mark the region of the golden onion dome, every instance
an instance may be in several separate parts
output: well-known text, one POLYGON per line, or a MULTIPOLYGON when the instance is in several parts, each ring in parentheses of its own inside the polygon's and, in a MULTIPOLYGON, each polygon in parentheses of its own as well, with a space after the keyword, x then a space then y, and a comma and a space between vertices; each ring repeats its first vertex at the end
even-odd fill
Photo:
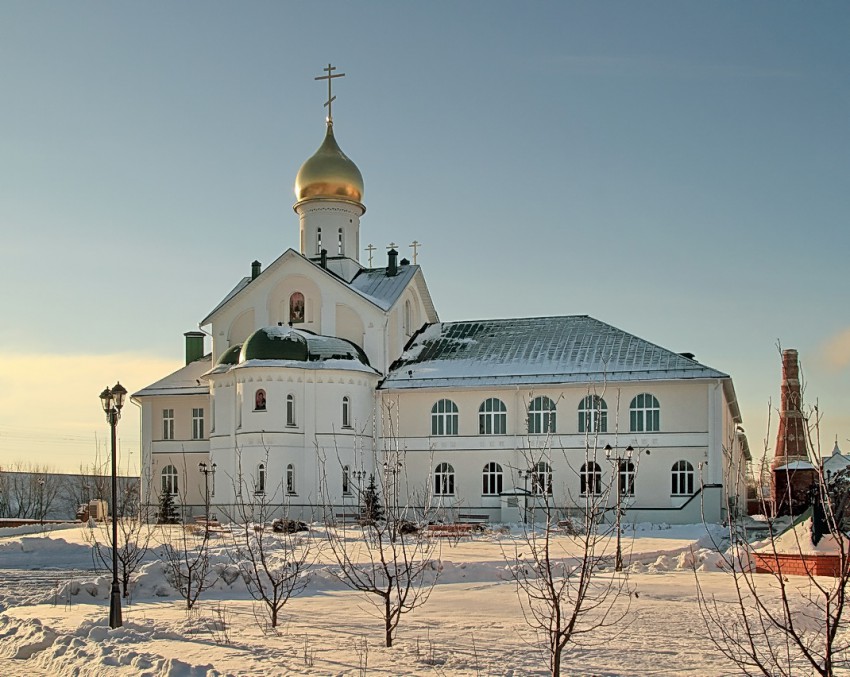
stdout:
POLYGON ((295 194, 298 202, 315 199, 340 199, 361 204, 364 190, 364 183, 360 169, 340 150, 333 133, 333 124, 329 121, 325 138, 317 151, 303 164, 298 172, 295 183, 295 194))

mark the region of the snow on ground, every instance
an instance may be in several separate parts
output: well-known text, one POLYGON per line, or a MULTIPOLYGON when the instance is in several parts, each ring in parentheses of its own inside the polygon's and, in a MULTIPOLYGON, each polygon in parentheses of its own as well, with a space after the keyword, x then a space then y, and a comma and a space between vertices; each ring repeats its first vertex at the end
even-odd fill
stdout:
MULTIPOLYGON (((547 675, 547 660, 543 646, 526 625, 505 558, 517 545, 516 532, 484 535, 440 545, 441 575, 428 604, 402 619, 394 648, 384 648, 382 622, 365 598, 341 585, 333 576, 326 552, 313 567, 314 575, 306 590, 286 605, 280 627, 273 631, 256 622, 263 610, 252 601, 239 577, 225 575, 188 614, 184 603, 167 582, 155 547, 134 585, 131 603, 123 606, 124 627, 113 630, 107 624, 110 576, 103 572, 63 581, 59 590, 4 590, 0 579, 0 675, 140 675, 182 677, 232 675, 547 675)), ((630 571, 634 594, 617 601, 630 612, 622 627, 585 638, 582 646, 568 650, 562 667, 565 675, 723 675, 735 673, 707 640, 698 609, 691 561, 696 557, 701 585, 709 592, 731 601, 733 593, 724 574, 716 573, 720 559, 702 526, 655 528, 642 525, 624 534, 623 543, 631 558, 630 571)), ((0 570, 91 567, 90 531, 82 527, 39 535, 0 536, 0 570)), ((232 575, 226 558, 219 551, 218 570, 232 575)), ((309 537, 321 541, 321 528, 309 537)), ((599 581, 616 573, 602 572, 599 581)))

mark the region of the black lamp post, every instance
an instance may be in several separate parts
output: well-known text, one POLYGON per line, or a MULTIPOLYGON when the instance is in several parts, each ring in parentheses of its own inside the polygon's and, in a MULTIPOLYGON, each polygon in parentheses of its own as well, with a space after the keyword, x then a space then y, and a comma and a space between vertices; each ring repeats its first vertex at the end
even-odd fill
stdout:
POLYGON ((120 589, 118 579, 117 547, 117 479, 116 444, 116 430, 127 391, 119 382, 112 388, 107 388, 99 395, 111 430, 111 464, 112 500, 112 561, 113 577, 111 589, 109 623, 112 629, 123 626, 121 608, 120 589))
MULTIPOLYGON (((616 453, 609 443, 604 449, 606 453, 606 459, 613 464, 615 476, 614 480, 616 489, 616 538, 615 571, 619 572, 622 571, 623 565, 621 545, 621 530, 622 504, 621 471, 625 463, 630 463, 634 452, 633 446, 629 445, 625 450, 625 455, 621 456, 616 453)), ((629 492, 629 487, 625 487, 626 491, 629 492)), ((626 477, 631 477, 628 473, 626 477)))
POLYGON ((199 462, 199 470, 205 475, 205 517, 207 524, 207 529, 209 529, 210 515, 209 513, 210 509, 210 494, 209 475, 212 474, 214 484, 214 479, 217 465, 214 462, 209 465, 205 462, 199 462))

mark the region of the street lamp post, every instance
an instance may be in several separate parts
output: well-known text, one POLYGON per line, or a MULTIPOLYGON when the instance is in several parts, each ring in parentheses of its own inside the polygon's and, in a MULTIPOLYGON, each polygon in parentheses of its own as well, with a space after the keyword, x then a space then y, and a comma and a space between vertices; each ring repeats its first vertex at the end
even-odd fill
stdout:
POLYGON ((518 472, 519 478, 523 480, 524 484, 523 490, 524 490, 523 524, 528 523, 528 513, 529 495, 535 493, 536 485, 534 479, 535 467, 530 467, 525 470, 520 469, 518 472), (528 486, 528 481, 530 477, 532 480, 532 491, 529 493, 528 486))
MULTIPOLYGON (((606 458, 613 465, 615 477, 614 481, 616 489, 616 541, 615 564, 615 571, 619 572, 622 571, 623 565, 621 544, 622 493, 621 482, 621 471, 624 463, 630 463, 634 452, 633 446, 629 445, 625 450, 625 456, 621 456, 616 453, 609 443, 605 446, 606 458)), ((630 487, 623 487, 628 492, 630 487)))
POLYGON ((113 577, 111 589, 109 623, 112 629, 123 626, 122 617, 120 591, 118 579, 117 534, 117 474, 116 451, 116 430, 127 391, 119 382, 112 388, 106 388, 100 395, 102 405, 111 429, 111 461, 112 505, 112 568, 113 577))
POLYGON ((209 465, 205 462, 199 462, 199 470, 205 475, 205 518, 207 525, 207 529, 209 529, 210 515, 210 494, 209 475, 212 474, 214 480, 217 465, 214 462, 209 465))

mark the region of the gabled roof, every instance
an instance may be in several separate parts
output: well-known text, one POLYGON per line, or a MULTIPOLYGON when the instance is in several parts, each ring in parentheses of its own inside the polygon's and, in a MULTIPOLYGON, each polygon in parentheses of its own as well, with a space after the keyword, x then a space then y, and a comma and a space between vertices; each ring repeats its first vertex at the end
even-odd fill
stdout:
POLYGON ((380 387, 384 389, 489 385, 580 383, 610 381, 633 381, 712 378, 729 379, 728 375, 701 364, 694 360, 663 348, 588 316, 560 316, 554 317, 503 319, 439 323, 430 325, 413 338, 399 360, 395 362, 380 387))
POLYGON ((209 385, 200 379, 212 367, 212 355, 208 354, 203 357, 192 362, 169 375, 133 394, 132 398, 167 395, 209 395, 209 385))
MULTIPOLYGON (((434 308, 424 282, 418 265, 399 265, 397 275, 390 277, 386 275, 386 268, 363 269, 357 273, 350 283, 331 270, 324 268, 315 260, 310 259, 292 249, 288 249, 261 273, 257 280, 279 266, 285 258, 298 257, 325 275, 352 291, 365 300, 384 311, 390 310, 414 277, 421 283, 416 286, 421 295, 428 296, 424 300, 427 307, 434 308)), ((203 326, 209 324, 215 314, 227 305, 251 283, 256 281, 245 276, 198 325, 203 326)))

